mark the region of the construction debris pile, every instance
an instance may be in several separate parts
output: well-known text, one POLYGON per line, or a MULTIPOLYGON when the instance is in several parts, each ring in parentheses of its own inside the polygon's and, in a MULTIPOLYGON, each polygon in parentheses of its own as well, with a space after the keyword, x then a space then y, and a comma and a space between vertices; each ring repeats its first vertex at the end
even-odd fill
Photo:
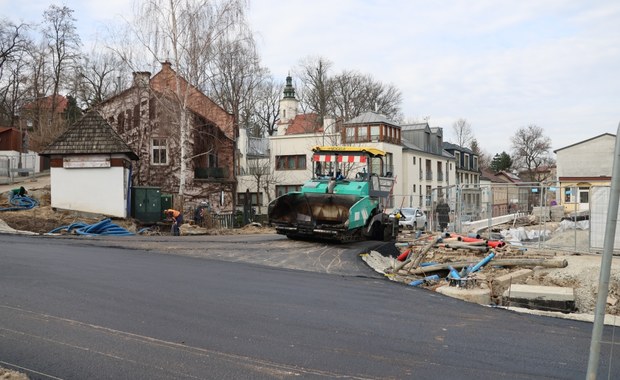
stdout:
POLYGON ((443 294, 468 301, 486 305, 510 306, 569 313, 577 310, 573 288, 569 287, 549 286, 526 284, 527 280, 534 278, 536 274, 550 268, 564 268, 568 265, 567 260, 552 253, 533 253, 522 246, 509 244, 496 236, 464 235, 446 233, 440 234, 402 234, 396 244, 399 254, 395 257, 386 257, 375 251, 363 256, 363 260, 377 271, 384 274, 391 280, 439 292, 443 294))

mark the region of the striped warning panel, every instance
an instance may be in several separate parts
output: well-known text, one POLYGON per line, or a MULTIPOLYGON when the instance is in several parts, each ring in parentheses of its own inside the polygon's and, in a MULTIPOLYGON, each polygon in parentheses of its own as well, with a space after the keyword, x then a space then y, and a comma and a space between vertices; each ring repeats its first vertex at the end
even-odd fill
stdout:
POLYGON ((313 155, 313 161, 318 162, 336 162, 355 163, 365 163, 368 157, 364 156, 340 155, 313 155))

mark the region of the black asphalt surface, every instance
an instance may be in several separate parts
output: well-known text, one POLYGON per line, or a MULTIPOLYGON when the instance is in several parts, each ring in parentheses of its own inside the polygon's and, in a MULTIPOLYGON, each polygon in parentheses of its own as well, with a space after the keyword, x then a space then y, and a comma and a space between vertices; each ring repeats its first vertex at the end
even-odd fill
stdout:
MULTIPOLYGON (((374 277, 369 270, 342 274, 333 259, 358 261, 357 253, 347 247, 336 247, 335 253, 319 244, 287 242, 276 237, 223 237, 221 242, 201 242, 199 238, 158 241, 161 252, 138 243, 130 249, 118 248, 113 240, 57 239, 0 235, 0 365, 24 371, 34 379, 169 379, 382 378, 540 379, 544 378, 581 379, 585 377, 592 324, 520 314, 475 305, 374 277), (235 242, 254 260, 261 256, 266 263, 318 263, 319 271, 243 262, 241 253, 231 254, 229 261, 216 257, 235 242), (277 245, 304 251, 305 260, 284 260, 283 256, 298 255, 277 245), (211 255, 201 255, 200 250, 212 250, 211 255), (311 252, 326 259, 311 259, 311 252)), ((614 330, 606 327, 601 355, 600 378, 620 378, 619 347, 610 354, 614 330)))

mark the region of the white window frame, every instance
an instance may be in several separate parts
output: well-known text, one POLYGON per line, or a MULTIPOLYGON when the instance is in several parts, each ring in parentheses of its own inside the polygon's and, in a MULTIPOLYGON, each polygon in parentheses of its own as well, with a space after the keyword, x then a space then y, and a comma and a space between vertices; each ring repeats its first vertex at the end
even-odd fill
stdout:
MULTIPOLYGON (((164 166, 169 164, 169 159, 168 138, 163 138, 153 137, 151 141, 150 157, 151 165, 164 166), (156 150, 160 152, 163 150, 165 158, 164 162, 155 162, 155 154, 156 150)), ((160 159, 162 154, 159 154, 160 159)))

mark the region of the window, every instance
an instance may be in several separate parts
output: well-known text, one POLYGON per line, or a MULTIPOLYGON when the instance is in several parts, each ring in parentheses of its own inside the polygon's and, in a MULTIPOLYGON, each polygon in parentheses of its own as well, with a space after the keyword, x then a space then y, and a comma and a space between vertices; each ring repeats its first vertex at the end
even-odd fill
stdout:
POLYGON ((380 137, 380 127, 378 126, 371 126, 371 141, 379 141, 380 137))
POLYGON ((163 138, 153 138, 151 146, 151 164, 156 165, 168 165, 167 143, 167 139, 163 138))
POLYGON ((579 203, 580 203, 584 204, 589 203, 589 188, 587 187, 579 187, 579 203))
POLYGON ((302 186, 300 185, 277 185, 276 188, 276 196, 281 196, 287 194, 291 192, 298 192, 300 191, 302 186))
POLYGON ((354 127, 347 127, 346 130, 346 142, 353 143, 351 142, 355 142, 355 136, 356 128, 354 127))
POLYGON ((282 156, 276 156, 276 170, 306 170, 306 155, 284 155, 282 156))
POLYGON ((361 126, 363 127, 359 127, 358 132, 358 142, 364 142, 368 141, 368 128, 365 126, 361 126))
POLYGON ((414 155, 413 160, 413 165, 416 165, 416 158, 414 155))
POLYGON ((237 204, 243 206, 241 205, 245 205, 246 197, 246 195, 249 195, 251 204, 253 206, 258 206, 262 205, 263 195, 262 193, 250 192, 244 192, 240 193, 237 193, 237 204))

